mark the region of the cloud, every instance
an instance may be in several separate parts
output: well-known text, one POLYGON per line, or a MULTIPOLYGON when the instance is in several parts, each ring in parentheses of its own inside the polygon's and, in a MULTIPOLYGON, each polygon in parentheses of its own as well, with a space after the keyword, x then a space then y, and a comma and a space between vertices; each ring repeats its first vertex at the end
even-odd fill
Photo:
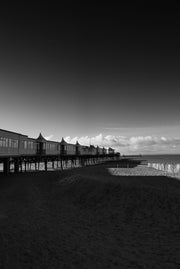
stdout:
POLYGON ((45 137, 46 140, 51 140, 52 139, 54 135, 50 134, 52 135, 46 136, 45 137))
POLYGON ((92 144, 96 146, 107 147, 112 147, 116 149, 116 151, 118 151, 126 154, 129 153, 165 153, 163 152, 172 153, 177 153, 174 151, 180 150, 180 139, 174 138, 170 138, 162 136, 161 137, 155 136, 130 136, 132 137, 121 136, 107 135, 105 136, 101 134, 98 135, 93 137, 85 136, 72 138, 69 136, 65 138, 66 141, 70 143, 76 143, 76 141, 83 145, 88 145, 92 144))

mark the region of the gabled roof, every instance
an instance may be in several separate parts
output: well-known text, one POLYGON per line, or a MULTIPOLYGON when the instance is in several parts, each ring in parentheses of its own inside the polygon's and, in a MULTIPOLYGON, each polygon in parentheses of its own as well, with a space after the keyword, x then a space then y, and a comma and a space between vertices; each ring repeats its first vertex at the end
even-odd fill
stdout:
POLYGON ((63 136, 62 139, 60 143, 62 144, 66 144, 68 143, 64 140, 63 136))
POLYGON ((40 142, 45 142, 47 140, 42 136, 41 132, 36 140, 40 142))
POLYGON ((90 148, 95 148, 95 146, 94 145, 90 145, 90 148))

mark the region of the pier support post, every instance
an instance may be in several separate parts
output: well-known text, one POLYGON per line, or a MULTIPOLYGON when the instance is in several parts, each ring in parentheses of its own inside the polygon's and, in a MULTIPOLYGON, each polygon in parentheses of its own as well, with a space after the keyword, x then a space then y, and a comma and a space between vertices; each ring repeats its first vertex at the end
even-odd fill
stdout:
POLYGON ((3 171, 6 175, 7 174, 10 172, 10 159, 8 158, 6 158, 3 163, 3 171))
POLYGON ((52 162, 52 169, 54 169, 54 159, 52 162))
POLYGON ((60 161, 61 165, 61 169, 63 170, 63 164, 62 157, 60 161))
POLYGON ((45 171, 47 171, 47 159, 45 159, 44 163, 45 167, 45 171))
POLYGON ((25 173, 27 170, 27 161, 26 160, 24 161, 25 173))
POLYGON ((20 160, 16 159, 14 161, 14 172, 17 173, 19 172, 19 161, 20 160))
POLYGON ((23 172, 22 163, 22 158, 20 161, 20 172, 22 173, 23 172))

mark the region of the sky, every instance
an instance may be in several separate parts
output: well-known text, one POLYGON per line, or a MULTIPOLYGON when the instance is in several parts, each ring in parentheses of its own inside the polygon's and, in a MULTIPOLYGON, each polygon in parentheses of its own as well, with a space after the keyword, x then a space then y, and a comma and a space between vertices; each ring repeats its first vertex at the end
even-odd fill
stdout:
POLYGON ((179 11, 164 9, 157 10, 149 8, 142 10, 135 6, 131 9, 106 6, 78 6, 70 4, 68 8, 60 6, 44 4, 38 7, 30 3, 26 6, 1 8, 0 23, 0 128, 26 134, 32 137, 37 137, 40 131, 47 138, 58 141, 63 137, 69 142, 79 141, 87 146, 91 143, 101 146, 112 146, 124 154, 180 153, 180 108, 179 104, 180 94, 179 88, 180 84, 180 44, 178 22, 179 11))

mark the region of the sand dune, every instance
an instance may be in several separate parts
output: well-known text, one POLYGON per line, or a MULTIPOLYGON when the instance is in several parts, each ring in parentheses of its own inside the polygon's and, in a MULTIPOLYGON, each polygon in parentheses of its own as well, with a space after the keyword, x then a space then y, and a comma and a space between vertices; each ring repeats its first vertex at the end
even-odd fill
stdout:
POLYGON ((112 176, 107 169, 117 167, 113 164, 92 166, 59 172, 43 172, 30 174, 10 175, 6 177, 0 176, 0 268, 104 268, 180 268, 180 260, 179 256, 180 244, 180 182, 163 176, 140 176, 112 176))

